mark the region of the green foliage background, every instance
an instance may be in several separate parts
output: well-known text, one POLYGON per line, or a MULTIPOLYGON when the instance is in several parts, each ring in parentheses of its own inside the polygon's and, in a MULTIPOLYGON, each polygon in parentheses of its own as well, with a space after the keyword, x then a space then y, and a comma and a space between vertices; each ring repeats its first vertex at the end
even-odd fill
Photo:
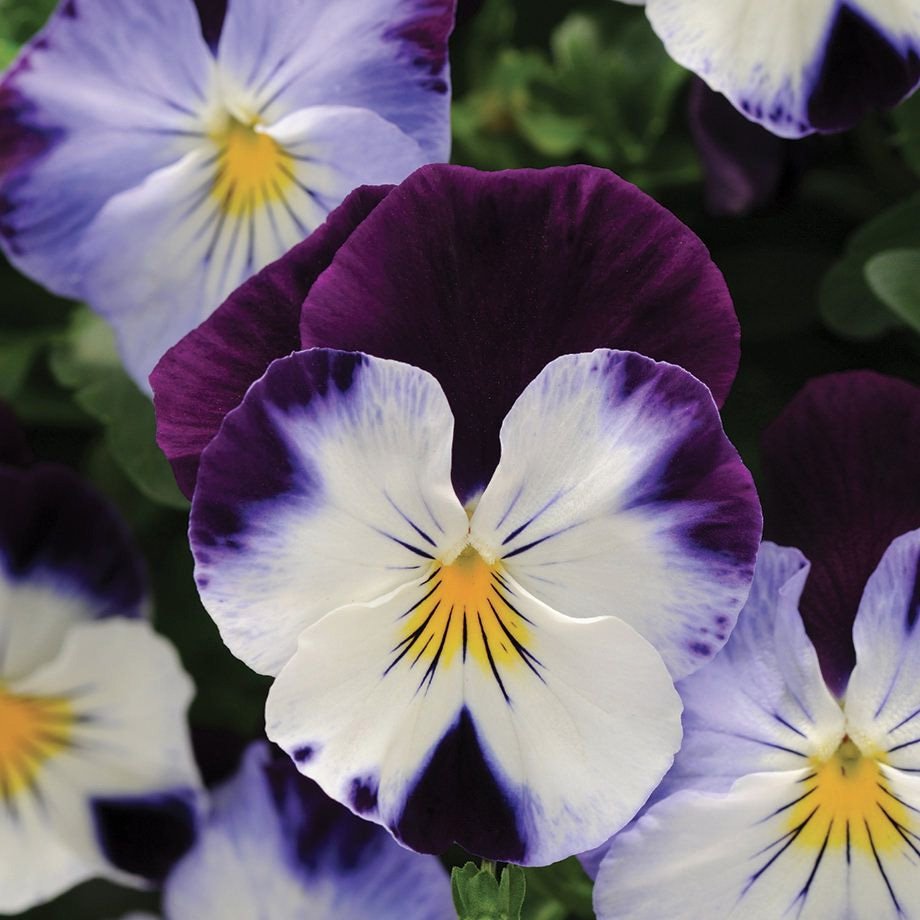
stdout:
MULTIPOLYGON (((809 168, 775 203, 745 218, 714 218, 704 209, 701 167, 690 138, 685 107, 689 76, 667 57, 640 9, 603 0, 485 1, 478 13, 461 0, 462 19, 453 40, 455 162, 491 169, 587 162, 613 169, 658 198, 702 237, 728 280, 743 328, 742 368, 724 412, 726 428, 757 477, 760 432, 809 377, 864 366, 920 383, 920 94, 891 115, 872 118, 850 133, 813 143, 809 168)), ((11 403, 26 426, 37 458, 62 462, 78 470, 112 499, 129 521, 146 556, 154 587, 157 628, 174 641, 199 689, 191 714, 192 724, 254 735, 261 730, 265 683, 228 654, 196 596, 186 538, 187 506, 155 445, 152 407, 121 369, 107 328, 84 307, 57 300, 4 265, 0 270, 0 397, 11 403)), ((574 859, 546 870, 528 871, 527 920, 590 919, 590 884, 574 859)), ((90 883, 27 915, 34 920, 103 920, 131 909, 156 909, 156 894, 129 892, 104 883, 90 883)), ((0 0, 0 63, 7 64, 52 8, 49 0, 0 0)), ((464 855, 458 852, 449 861, 462 866, 464 855)))

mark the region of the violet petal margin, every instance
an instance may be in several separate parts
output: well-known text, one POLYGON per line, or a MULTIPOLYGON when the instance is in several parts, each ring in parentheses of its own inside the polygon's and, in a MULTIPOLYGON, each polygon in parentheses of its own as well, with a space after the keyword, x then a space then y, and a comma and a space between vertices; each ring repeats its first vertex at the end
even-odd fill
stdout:
POLYGON ((299 321, 303 301, 318 276, 328 267, 336 252, 393 186, 364 186, 351 193, 319 229, 277 261, 266 267, 234 292, 215 313, 162 356, 150 377, 156 409, 158 444, 168 458, 181 490, 191 499, 201 454, 217 431, 225 415, 239 404, 250 384, 260 377, 273 360, 300 349, 299 321))
POLYGON ((443 387, 455 417, 454 484, 462 500, 472 496, 487 482, 498 461, 500 423, 526 385, 555 357, 606 347, 628 350, 682 366, 708 385, 721 405, 739 364, 738 325, 724 280, 701 241, 671 214, 639 190, 607 170, 584 166, 486 173, 463 167, 434 165, 421 168, 393 191, 355 232, 311 290, 301 318, 302 346, 355 350, 412 364, 431 372, 443 387))
POLYGON ((767 538, 799 548, 813 565, 800 602, 805 625, 818 653, 824 676, 832 690, 842 694, 855 660, 851 629, 866 582, 894 537, 920 527, 920 491, 917 487, 917 472, 920 455, 920 387, 863 370, 831 375, 811 381, 766 432, 763 443, 765 484, 762 494, 767 538))

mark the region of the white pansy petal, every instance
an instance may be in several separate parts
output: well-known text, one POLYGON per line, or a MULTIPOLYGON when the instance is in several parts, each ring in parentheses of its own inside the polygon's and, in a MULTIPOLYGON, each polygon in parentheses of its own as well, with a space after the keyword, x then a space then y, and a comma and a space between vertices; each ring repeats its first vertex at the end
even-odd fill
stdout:
POLYGON ((340 608, 303 632, 297 653, 276 679, 267 706, 267 731, 329 794, 389 828, 401 842, 421 852, 441 852, 455 841, 474 854, 524 864, 547 864, 599 843, 633 817, 669 765, 680 738, 679 702, 664 664, 653 648, 627 625, 614 618, 575 620, 558 614, 513 583, 503 572, 469 549, 451 565, 435 564, 424 578, 374 603, 340 608))
POLYGON ((698 920, 770 920, 790 916, 810 920, 848 917, 852 920, 916 920, 920 903, 920 863, 911 834, 920 829, 911 805, 899 803, 892 796, 920 805, 920 781, 909 777, 891 778, 868 772, 852 797, 812 790, 807 770, 748 775, 725 794, 685 791, 658 803, 633 827, 617 837, 599 870, 594 898, 598 920, 657 920, 663 916, 698 920), (903 837, 889 820, 885 810, 905 827, 903 837))
POLYGON ((751 478, 724 433, 708 388, 682 369, 629 352, 599 350, 589 354, 563 356, 549 364, 518 399, 501 426, 502 458, 472 517, 472 540, 486 554, 502 560, 508 571, 524 588, 562 613, 571 617, 616 616, 630 624, 658 649, 675 678, 687 675, 711 658, 725 643, 750 587, 762 520, 751 478))
POLYGON ((443 393, 431 375, 410 366, 357 354, 316 349, 297 353, 275 362, 224 422, 218 435, 204 452, 192 506, 190 534, 200 595, 231 650, 257 671, 276 673, 294 653, 300 631, 334 608, 350 603, 370 601, 412 580, 442 553, 457 553, 465 538, 469 522, 450 485, 450 455, 453 420, 443 393))
POLYGON ((673 768, 655 796, 686 787, 726 792, 739 777, 753 772, 803 769, 810 757, 831 755, 845 735, 843 712, 823 681, 815 651, 805 632, 797 604, 810 568, 799 551, 764 542, 759 553, 751 593, 726 646, 712 662, 677 685, 684 703, 684 742, 673 768))
POLYGON ((702 77, 712 88, 725 94, 747 117, 783 137, 797 137, 817 131, 833 131, 852 127, 869 109, 893 106, 914 89, 920 79, 920 7, 916 0, 856 0, 844 4, 833 0, 786 0, 767 8, 758 0, 650 0, 646 5, 647 16, 673 58, 702 77))
POLYGON ((894 540, 866 585, 853 630, 857 661, 847 689, 846 712, 852 737, 863 749, 874 751, 894 767, 920 775, 920 531, 913 531, 894 540))

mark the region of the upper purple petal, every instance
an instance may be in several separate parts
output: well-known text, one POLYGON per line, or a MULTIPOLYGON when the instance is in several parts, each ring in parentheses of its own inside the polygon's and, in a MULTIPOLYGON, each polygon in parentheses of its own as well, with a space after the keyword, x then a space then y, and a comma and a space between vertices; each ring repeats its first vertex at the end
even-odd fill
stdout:
POLYGON ((158 443, 172 465, 178 484, 187 497, 192 498, 201 452, 214 436, 226 414, 238 405, 250 384, 262 375, 274 359, 300 349, 299 319, 303 301, 318 276, 329 265, 338 249, 389 191, 391 186, 365 187, 353 191, 318 230, 276 262, 272 263, 235 291, 217 311, 164 355, 149 378, 155 395, 158 443))
POLYGON ((813 565, 802 596, 801 609, 808 633, 815 644, 827 684, 839 693, 845 686, 855 661, 851 629, 865 585, 893 538, 920 526, 920 489, 916 486, 920 451, 920 387, 869 371, 834 374, 811 381, 766 432, 763 442, 765 534, 771 540, 799 548, 813 565))
POLYGON ((26 470, 0 467, 0 566, 10 580, 43 580, 83 595, 90 601, 97 617, 141 615, 147 600, 146 581, 141 559, 123 523, 106 501, 66 468, 45 464, 26 470))
POLYGON ((301 345, 362 351, 412 364, 432 372, 446 392, 456 419, 454 481, 460 497, 469 497, 487 482, 498 461, 500 424, 518 395, 546 364, 559 355, 607 347, 634 351, 682 366, 707 384, 720 404, 728 392, 738 364, 738 325, 725 283, 701 241, 676 218, 636 188, 608 171, 587 166, 485 173, 459 166, 424 166, 393 191, 358 228, 312 288, 302 311, 301 345))

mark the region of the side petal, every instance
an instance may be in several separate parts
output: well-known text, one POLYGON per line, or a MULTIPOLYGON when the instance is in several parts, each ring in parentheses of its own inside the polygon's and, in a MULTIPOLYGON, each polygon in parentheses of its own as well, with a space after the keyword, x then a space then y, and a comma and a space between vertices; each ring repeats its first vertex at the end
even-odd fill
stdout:
MULTIPOLYGON (((42 863, 45 841, 61 841, 48 847, 51 856, 64 845, 72 854, 71 867, 82 861, 85 876, 103 874, 119 879, 160 876, 166 854, 160 847, 164 841, 176 841, 170 814, 186 832, 183 845, 187 846, 194 829, 199 780, 185 726, 185 713, 192 696, 192 685, 181 669, 176 652, 143 621, 110 620, 76 625, 70 629, 57 658, 24 678, 6 684, 0 705, 31 705, 32 718, 20 719, 19 751, 5 746, 0 762, 2 777, 0 801, 9 820, 0 821, 7 839, 13 842, 17 823, 43 842, 41 849, 5 851, 0 870, 10 879, 31 871, 25 863, 42 863), (146 849, 133 852, 131 862, 122 861, 121 841, 112 836, 107 812, 117 800, 125 810, 130 803, 145 802, 146 849), (187 807, 179 813, 175 803, 185 801, 187 807), (168 811, 155 808, 154 796, 168 811)), ((17 886, 0 881, 0 892, 17 886)), ((58 891, 73 883, 73 878, 61 881, 58 891)))
POLYGON ((852 127, 871 109, 892 107, 914 90, 920 80, 920 13, 915 4, 889 0, 879 3, 862 2, 838 3, 833 0, 799 0, 768 11, 756 0, 742 0, 729 5, 716 0, 651 0, 646 5, 648 18, 673 58, 703 78, 714 90, 724 93, 739 110, 777 135, 793 138, 819 131, 838 131, 852 127))
POLYGON ((680 739, 679 702, 661 658, 637 633, 617 619, 572 620, 553 611, 506 578, 492 576, 465 595, 444 567, 374 603, 340 608, 302 633, 297 652, 270 689, 266 731, 330 794, 364 816, 384 824, 406 847, 438 854, 455 842, 475 855, 527 865, 548 864, 600 843, 633 816, 669 766, 680 739))
POLYGON ((472 516, 472 541, 503 564, 511 576, 532 593, 570 617, 613 615, 627 622, 658 649, 675 678, 687 675, 713 656, 724 644, 750 589, 761 526, 760 508, 751 477, 724 433, 709 389, 682 369, 629 352, 599 350, 589 354, 564 356, 551 363, 522 394, 502 424, 502 461, 472 516))
POLYGON ((198 920, 205 917, 258 917, 269 907, 273 920, 340 920, 403 920, 411 903, 411 916, 420 920, 441 920, 451 914, 450 885, 446 873, 437 860, 413 854, 395 844, 384 831, 326 797, 316 785, 300 775, 285 756, 260 743, 249 748, 238 775, 215 793, 213 810, 196 845, 167 880, 164 894, 166 913, 173 920, 198 920))
POLYGON ((0 151, 0 240, 7 255, 19 269, 60 295, 83 296, 82 268, 74 241, 108 200, 181 156, 202 139, 201 128, 214 62, 204 42, 194 5, 187 0, 157 0, 129 6, 116 0, 66 0, 9 71, 0 88, 0 122, 5 143, 0 151))
POLYGON ((11 680, 27 673, 56 656, 71 625, 90 619, 142 616, 148 603, 147 586, 141 558, 126 529, 110 505, 70 471, 62 467, 43 465, 27 469, 0 468, 0 624, 0 677, 11 680))
POLYGON ((468 519, 450 488, 449 471, 452 418, 441 390, 430 376, 415 368, 358 354, 315 350, 297 353, 274 363, 225 422, 204 453, 191 512, 190 536, 200 594, 230 650, 261 673, 277 673, 296 651, 297 635, 314 621, 343 604, 369 600, 406 583, 442 553, 457 553, 468 529, 468 519))
POLYGON ((847 689, 846 710, 850 734, 860 748, 876 752, 897 769, 920 774, 920 622, 920 531, 913 531, 894 540, 867 584, 853 628, 857 661, 847 689))
POLYGON ((415 139, 425 151, 426 160, 444 161, 449 158, 449 113, 450 91, 447 42, 453 26, 455 2, 451 0, 324 0, 307 3, 300 0, 278 0, 269 6, 256 0, 237 0, 229 5, 218 49, 218 62, 251 98, 251 105, 270 121, 311 105, 343 105, 370 109, 415 139))
POLYGON ((800 548, 813 566, 801 600, 801 609, 809 636, 815 644, 824 675, 832 690, 841 696, 855 661, 851 630, 865 584, 893 539, 920 526, 920 492, 916 487, 917 458, 920 454, 920 387, 870 372, 847 372, 812 380, 768 429, 763 440, 764 487, 763 492, 767 538, 800 548))
MULTIPOLYGON (((881 810, 865 823, 836 820, 847 808, 797 803, 805 771, 753 774, 743 779, 727 794, 685 792, 671 797, 653 807, 633 828, 616 838, 599 871, 594 896, 598 920, 650 920, 661 917, 696 917, 759 920, 790 916, 808 920, 849 917, 860 920, 899 920, 916 917, 920 885, 914 841, 907 829, 903 838, 888 824, 881 810)), ((903 776, 891 791, 906 802, 920 803, 920 780, 903 776)))
POLYGON ((191 499, 201 452, 216 434, 225 415, 239 404, 251 383, 260 377, 274 359, 300 349, 299 323, 302 304, 314 281, 332 260, 337 250, 390 190, 391 186, 370 186, 354 190, 314 233, 238 288, 212 315, 175 345, 160 360, 149 379, 155 395, 158 443, 171 463, 181 490, 191 499))
POLYGON ((720 403, 726 396, 738 363, 738 325, 724 281, 698 238, 646 195, 606 170, 582 167, 484 173, 457 166, 429 166, 415 172, 362 223, 310 291, 302 315, 302 347, 335 347, 404 361, 433 373, 445 390, 457 423, 452 479, 464 502, 482 490, 498 463, 500 423, 522 391, 552 358, 605 346, 632 350, 683 366, 710 387, 720 403))
POLYGON ((677 685, 684 704, 684 742, 672 770, 655 794, 658 799, 685 787, 726 793, 734 782, 746 774, 804 769, 812 757, 826 758, 834 753, 845 736, 843 709, 826 689, 812 644, 806 636, 797 604, 808 574, 808 563, 797 550, 764 543, 760 550, 750 595, 725 648, 706 666, 677 685))

